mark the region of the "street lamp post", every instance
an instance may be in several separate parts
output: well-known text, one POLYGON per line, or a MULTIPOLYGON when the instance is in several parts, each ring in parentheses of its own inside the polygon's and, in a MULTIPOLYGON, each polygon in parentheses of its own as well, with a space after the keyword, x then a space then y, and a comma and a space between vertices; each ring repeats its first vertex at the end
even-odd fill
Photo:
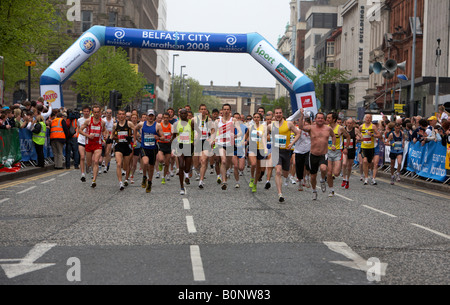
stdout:
POLYGON ((438 46, 436 50, 436 80, 435 99, 435 116, 438 112, 439 100, 439 72, 440 60, 441 52, 440 45, 441 39, 439 38, 437 39, 438 45, 438 46))
POLYGON ((414 9, 413 30, 413 38, 412 53, 412 57, 411 78, 411 90, 410 99, 411 105, 414 105, 414 98, 415 78, 415 74, 416 50, 416 46, 417 18, 417 0, 414 0, 414 9))
POLYGON ((171 92, 172 96, 171 103, 171 107, 173 107, 174 101, 174 81, 175 71, 174 73, 175 65, 175 57, 179 56, 179 54, 173 54, 173 61, 172 78, 172 82, 171 87, 172 85, 171 92))
MULTIPOLYGON (((180 80, 180 84, 181 84, 183 76, 183 68, 187 67, 184 65, 182 67, 181 65, 181 70, 180 75, 181 79, 180 80)), ((180 97, 182 94, 182 86, 180 86, 180 97)))

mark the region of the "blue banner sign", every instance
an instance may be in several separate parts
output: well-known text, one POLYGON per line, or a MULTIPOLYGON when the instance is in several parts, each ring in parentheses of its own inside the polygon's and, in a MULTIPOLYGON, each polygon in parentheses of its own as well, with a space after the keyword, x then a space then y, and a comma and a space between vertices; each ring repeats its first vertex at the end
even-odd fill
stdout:
POLYGON ((414 144, 410 143, 410 146, 408 154, 408 162, 407 169, 417 174, 422 177, 428 178, 443 182, 446 178, 445 157, 446 159, 446 149, 441 143, 435 142, 430 142, 422 146, 420 142, 414 144))

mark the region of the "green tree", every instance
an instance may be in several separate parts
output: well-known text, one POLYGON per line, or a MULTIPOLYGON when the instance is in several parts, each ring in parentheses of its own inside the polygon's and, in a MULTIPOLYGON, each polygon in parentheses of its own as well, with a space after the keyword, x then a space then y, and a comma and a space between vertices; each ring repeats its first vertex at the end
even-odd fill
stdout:
POLYGON ((81 94, 82 98, 103 106, 109 105, 110 91, 114 90, 119 91, 122 95, 122 106, 126 106, 136 98, 140 98, 145 94, 144 87, 147 83, 147 81, 142 73, 136 73, 130 63, 126 51, 120 48, 110 47, 102 47, 82 65, 72 78, 76 82, 76 86, 71 89, 78 94, 81 94))
POLYGON ((180 76, 176 76, 174 80, 174 105, 173 103, 175 109, 182 107, 189 104, 194 113, 197 112, 200 104, 205 104, 210 111, 215 108, 220 109, 221 105, 220 101, 217 97, 211 96, 207 96, 203 95, 203 88, 198 81, 192 78, 185 78, 183 82, 180 76))
MULTIPOLYGON (((332 68, 327 67, 320 69, 309 69, 305 74, 314 82, 315 88, 316 98, 321 101, 323 106, 324 96, 324 84, 333 83, 339 83, 350 84, 354 82, 357 78, 351 78, 351 70, 343 70, 332 68)), ((353 99, 353 95, 348 98, 353 99)))
POLYGON ((265 108, 266 112, 271 111, 273 112, 275 108, 281 107, 283 111, 283 113, 286 117, 290 116, 291 112, 291 110, 290 99, 283 96, 275 100, 271 101, 268 99, 266 95, 264 95, 262 99, 262 106, 265 108))
POLYGON ((70 25, 64 18, 64 16, 58 8, 66 1, 49 0, 0 0, 0 55, 4 57, 5 67, 5 88, 10 92, 15 90, 15 84, 20 80, 27 79, 28 70, 24 62, 30 60, 37 62, 37 66, 32 68, 32 75, 33 85, 37 84, 40 75, 48 65, 47 60, 53 59, 42 55, 52 53, 56 54, 61 52, 70 45, 70 39, 65 29, 70 25))

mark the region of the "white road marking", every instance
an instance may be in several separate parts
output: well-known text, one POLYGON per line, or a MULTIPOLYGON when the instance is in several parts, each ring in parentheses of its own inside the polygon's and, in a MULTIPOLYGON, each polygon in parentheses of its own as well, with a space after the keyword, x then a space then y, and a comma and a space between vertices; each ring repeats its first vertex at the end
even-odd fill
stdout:
MULTIPOLYGON (((346 243, 342 242, 323 242, 329 249, 342 255, 351 260, 352 261, 329 261, 333 263, 358 270, 366 272, 370 270, 368 263, 369 260, 366 260, 360 256, 349 247, 346 243)), ((383 277, 386 273, 387 263, 380 263, 379 268, 372 270, 378 275, 383 277)))
POLYGON ((354 201, 354 200, 339 194, 335 193, 336 196, 340 197, 349 201, 354 201))
POLYGON ((185 211, 186 210, 190 210, 190 204, 188 199, 183 198, 183 203, 185 211))
POLYGON ((417 224, 412 223, 410 224, 423 229, 438 235, 447 239, 450 239, 450 236, 445 234, 431 229, 417 224))
POLYGON ((51 179, 43 182, 40 184, 47 184, 48 183, 57 180, 54 178, 51 179))
POLYGON ((190 233, 195 233, 197 232, 195 227, 193 217, 191 216, 186 216, 186 219, 188 231, 190 233))
POLYGON ((51 249, 57 245, 55 244, 40 243, 34 246, 26 256, 22 259, 12 259, 2 260, 2 262, 17 262, 19 263, 7 264, 1 264, 0 266, 4 271, 6 275, 9 279, 31 272, 43 269, 54 265, 56 264, 46 264, 36 263, 34 262, 43 256, 43 255, 51 249))
POLYGON ((192 267, 193 271, 194 281, 205 281, 205 276, 199 247, 198 245, 191 245, 190 247, 190 251, 192 267))
POLYGON ((58 177, 62 177, 70 173, 71 172, 68 172, 58 175, 58 177))
POLYGON ((21 194, 29 191, 37 187, 35 186, 28 188, 17 193, 17 194, 21 194))
POLYGON ((6 198, 1 200, 0 199, 0 204, 5 202, 9 200, 10 200, 10 198, 6 198))
POLYGON ((362 205, 362 206, 375 211, 386 215, 390 217, 396 218, 397 216, 390 214, 380 210, 374 208, 366 205, 362 205))

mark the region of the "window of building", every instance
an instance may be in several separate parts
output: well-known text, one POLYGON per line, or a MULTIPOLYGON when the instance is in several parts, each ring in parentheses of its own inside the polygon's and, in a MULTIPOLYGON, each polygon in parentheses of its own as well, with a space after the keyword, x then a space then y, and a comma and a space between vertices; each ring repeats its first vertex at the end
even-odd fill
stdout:
POLYGON ((81 30, 83 33, 91 28, 93 23, 93 12, 91 11, 82 11, 81 27, 81 30))
POLYGON ((328 42, 327 45, 327 54, 328 56, 332 56, 335 55, 335 43, 333 40, 332 42, 328 42))
POLYGON ((118 16, 117 12, 109 12, 109 16, 108 25, 110 27, 114 27, 118 26, 117 21, 117 16, 118 16))
POLYGON ((315 34, 314 39, 315 40, 314 44, 316 45, 320 42, 322 35, 320 34, 315 34))

